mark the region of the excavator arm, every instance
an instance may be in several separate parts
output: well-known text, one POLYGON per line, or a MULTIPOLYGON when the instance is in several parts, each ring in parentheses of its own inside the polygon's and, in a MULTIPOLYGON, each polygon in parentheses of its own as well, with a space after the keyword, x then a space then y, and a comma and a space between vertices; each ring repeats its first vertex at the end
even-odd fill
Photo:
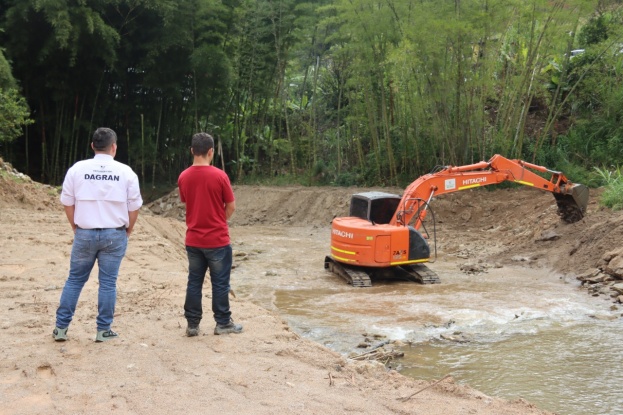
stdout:
POLYGON ((434 196, 509 181, 551 192, 555 197, 558 207, 558 213, 565 222, 572 223, 581 219, 585 213, 588 201, 588 190, 584 185, 571 183, 563 173, 520 160, 512 160, 496 154, 490 160, 463 166, 447 166, 438 171, 420 177, 405 189, 397 210, 391 220, 389 225, 404 226, 414 220, 413 227, 419 230, 426 215, 429 203, 434 196), (549 179, 543 177, 535 172, 545 173, 550 175, 549 179))

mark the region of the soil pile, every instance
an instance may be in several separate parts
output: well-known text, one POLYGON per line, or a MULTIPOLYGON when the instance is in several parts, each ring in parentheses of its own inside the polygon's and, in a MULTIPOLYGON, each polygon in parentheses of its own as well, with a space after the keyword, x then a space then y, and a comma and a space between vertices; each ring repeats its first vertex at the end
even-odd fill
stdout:
POLYGON ((58 205, 58 189, 51 186, 35 182, 28 176, 18 171, 9 163, 0 158, 0 176, 3 180, 0 189, 0 208, 17 205, 41 210, 51 208, 58 205))

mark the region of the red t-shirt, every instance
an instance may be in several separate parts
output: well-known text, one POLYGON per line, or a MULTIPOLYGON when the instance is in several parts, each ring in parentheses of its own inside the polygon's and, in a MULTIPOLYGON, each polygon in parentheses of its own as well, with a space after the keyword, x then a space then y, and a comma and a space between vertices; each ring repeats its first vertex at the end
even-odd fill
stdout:
POLYGON ((224 204, 234 202, 234 195, 227 173, 213 166, 191 166, 182 172, 178 179, 179 192, 181 201, 186 204, 186 219, 187 229, 185 241, 186 246, 202 248, 217 248, 226 246, 230 244, 230 240, 224 204))

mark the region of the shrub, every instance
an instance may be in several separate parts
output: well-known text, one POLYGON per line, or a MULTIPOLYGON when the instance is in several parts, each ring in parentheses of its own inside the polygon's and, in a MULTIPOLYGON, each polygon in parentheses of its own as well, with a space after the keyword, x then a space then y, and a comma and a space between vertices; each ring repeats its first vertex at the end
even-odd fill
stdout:
POLYGON ((623 209, 623 171, 621 167, 617 167, 616 169, 610 170, 604 168, 602 169, 595 167, 595 169, 599 175, 603 180, 605 184, 605 189, 601 197, 600 202, 601 204, 614 210, 619 210, 623 209))

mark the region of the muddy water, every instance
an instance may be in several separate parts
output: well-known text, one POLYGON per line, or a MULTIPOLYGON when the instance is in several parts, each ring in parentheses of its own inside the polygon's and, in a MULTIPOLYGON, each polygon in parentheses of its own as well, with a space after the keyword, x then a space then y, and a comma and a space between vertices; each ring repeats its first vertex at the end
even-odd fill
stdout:
MULTIPOLYGON (((548 271, 514 267, 491 268, 485 273, 468 275, 460 271, 456 258, 441 258, 430 267, 440 275, 442 284, 426 285, 404 282, 378 282, 369 288, 354 288, 323 270, 323 256, 310 254, 301 259, 287 257, 292 247, 300 245, 296 235, 276 235, 272 237, 264 235, 261 243, 248 245, 258 248, 261 274, 256 267, 244 265, 237 267, 235 275, 237 293, 266 307, 276 309, 298 333, 344 354, 365 352, 356 346, 368 338, 372 344, 388 339, 405 341, 405 357, 394 365, 404 375, 430 380, 452 375, 457 382, 468 384, 485 393, 509 399, 523 398, 545 409, 564 415, 621 415, 623 406, 623 326, 622 309, 612 310, 612 303, 601 298, 594 298, 579 288, 575 280, 548 271)), ((314 249, 323 244, 322 238, 313 233, 305 236, 314 249)))

